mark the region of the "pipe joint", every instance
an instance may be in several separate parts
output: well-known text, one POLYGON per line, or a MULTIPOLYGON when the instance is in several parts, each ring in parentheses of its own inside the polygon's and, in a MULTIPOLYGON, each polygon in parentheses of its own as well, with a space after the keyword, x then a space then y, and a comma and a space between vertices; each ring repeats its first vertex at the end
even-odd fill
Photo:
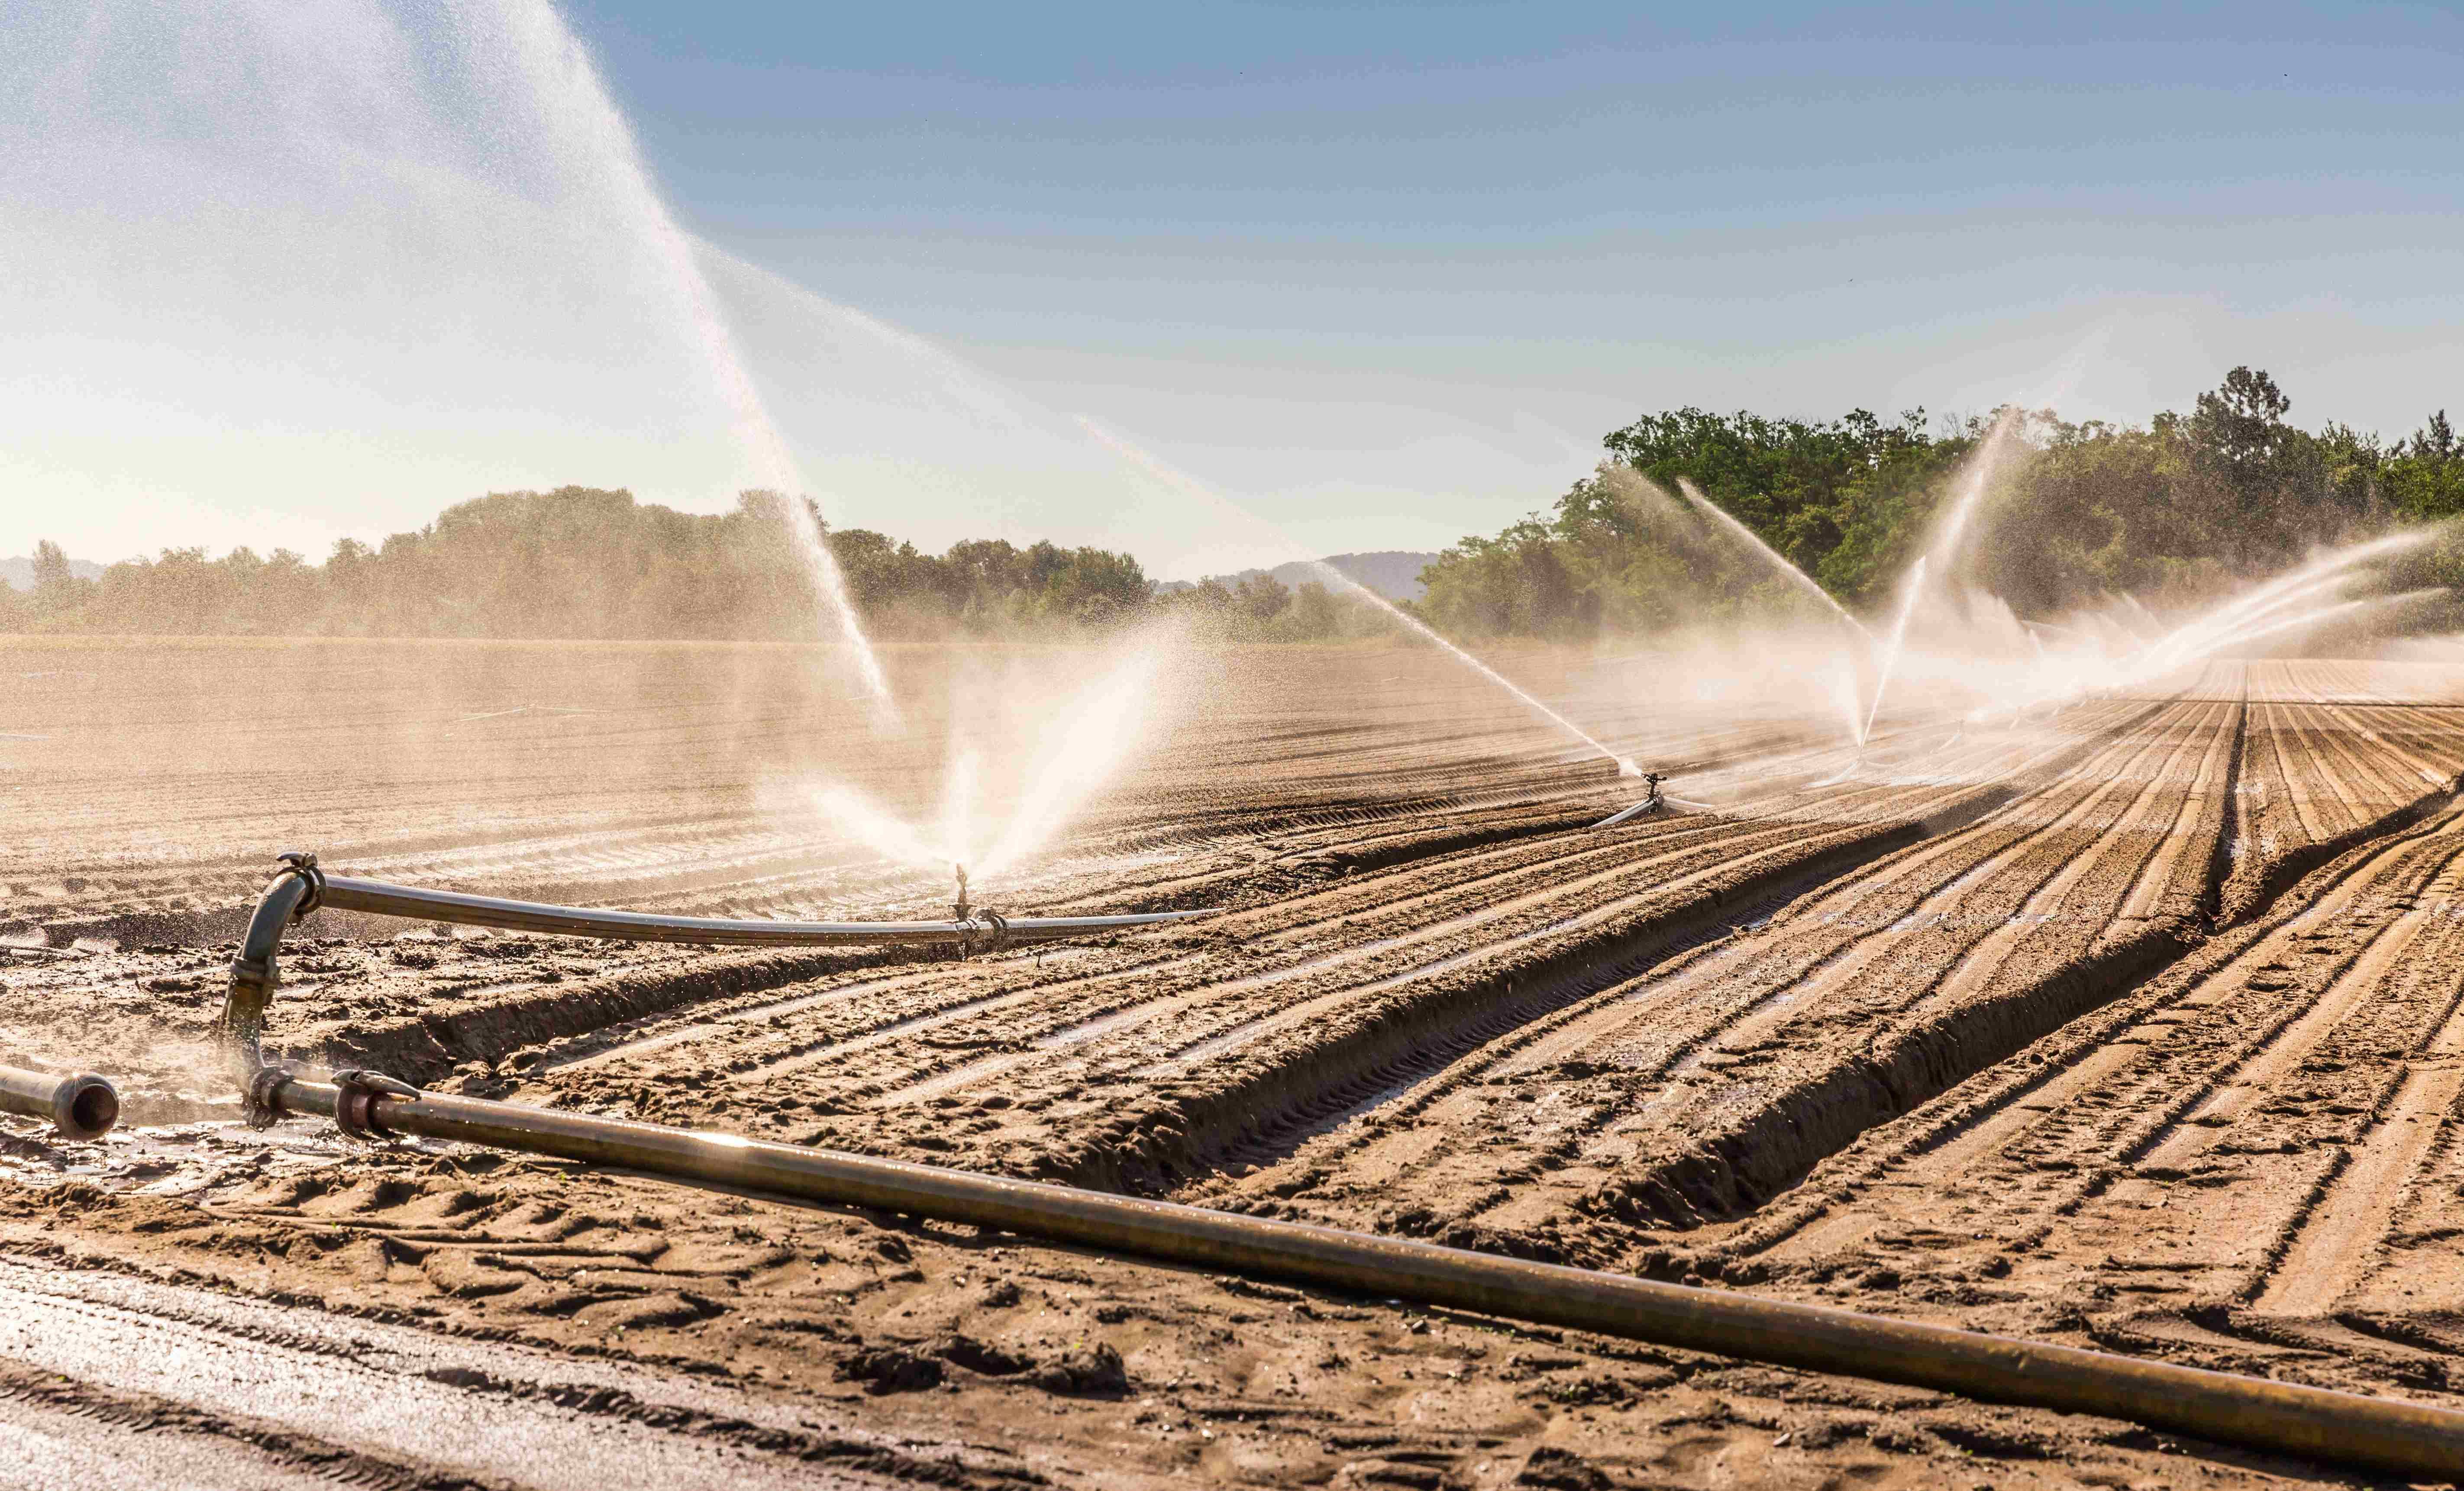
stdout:
POLYGON ((277 862, 285 866, 306 885, 306 890, 290 913, 290 919, 297 922, 322 907, 325 889, 325 877, 319 866, 317 854, 313 851, 282 851, 275 856, 277 862))
POLYGON ((294 1073, 289 1067, 279 1064, 266 1064, 258 1067, 250 1076, 243 1096, 243 1115, 250 1128, 260 1129, 270 1128, 286 1115, 281 1101, 281 1088, 294 1078, 294 1073))
POLYGON ((1001 913, 979 907, 971 916, 963 918, 959 924, 965 931, 959 945, 959 957, 966 958, 978 952, 998 953, 1009 944, 1009 921, 1001 913))
POLYGON ((334 1071, 332 1081, 337 1091, 334 1115, 337 1124, 347 1136, 365 1142, 378 1142, 394 1136, 380 1121, 380 1098, 416 1099, 423 1095, 418 1088, 381 1072, 357 1067, 334 1071))

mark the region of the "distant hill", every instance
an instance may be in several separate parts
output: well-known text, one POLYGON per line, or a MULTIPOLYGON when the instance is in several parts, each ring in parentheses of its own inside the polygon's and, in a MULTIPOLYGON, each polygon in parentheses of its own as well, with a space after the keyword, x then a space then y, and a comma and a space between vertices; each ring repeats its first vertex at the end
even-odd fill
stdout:
MULTIPOLYGON (((0 580, 4 580, 11 588, 21 591, 33 589, 33 561, 31 556, 0 559, 0 580)), ((104 571, 105 565, 73 559, 70 562, 73 575, 82 579, 99 579, 104 571)))
MULTIPOLYGON (((1433 552, 1384 551, 1329 556, 1322 561, 1366 588, 1393 601, 1418 601, 1425 590, 1419 579, 1421 570, 1440 557, 1433 552)), ((1207 577, 1199 581, 1168 581, 1158 588, 1170 591, 1192 587, 1208 580, 1229 586, 1266 574, 1288 587, 1326 578, 1309 561, 1294 560, 1267 569, 1250 569, 1232 574, 1207 577)))

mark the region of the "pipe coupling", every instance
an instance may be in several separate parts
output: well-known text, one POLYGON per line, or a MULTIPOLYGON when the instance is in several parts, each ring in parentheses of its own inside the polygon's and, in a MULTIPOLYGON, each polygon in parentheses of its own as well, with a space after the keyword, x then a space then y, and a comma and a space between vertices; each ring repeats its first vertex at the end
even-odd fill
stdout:
POLYGON ((379 1097, 416 1099, 422 1095, 420 1089, 381 1072, 367 1069, 348 1068, 335 1071, 331 1079, 337 1089, 335 1121, 347 1136, 363 1141, 380 1141, 390 1136, 377 1120, 379 1097))
POLYGON ((260 1129, 270 1128, 286 1115, 279 1104, 279 1088, 295 1075, 287 1066, 277 1063, 259 1065, 249 1078, 243 1097, 243 1115, 250 1128, 260 1129))
POLYGON ((971 916, 962 918, 963 931, 960 942, 960 958, 969 957, 978 952, 998 953, 1007 946, 1009 921, 998 911, 978 908, 971 916), (978 928, 990 928, 989 936, 979 944, 978 928))
POLYGON ((277 862, 285 866, 307 885, 306 892, 292 910, 291 919, 297 921, 304 918, 321 906, 325 889, 325 880, 314 851, 282 851, 275 856, 277 862))

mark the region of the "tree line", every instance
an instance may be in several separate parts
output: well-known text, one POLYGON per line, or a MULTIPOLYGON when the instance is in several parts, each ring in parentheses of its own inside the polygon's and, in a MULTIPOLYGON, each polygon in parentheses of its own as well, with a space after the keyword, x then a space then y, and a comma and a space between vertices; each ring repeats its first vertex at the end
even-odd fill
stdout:
MULTIPOLYGON (((1923 548, 1964 464, 2006 417, 2017 447, 1986 492, 1966 580, 2006 599, 2021 615, 2046 616, 2122 593, 2154 603, 2188 603, 2299 561, 2312 547, 2464 514, 2464 450, 2443 410, 2408 438, 2389 442, 2333 422, 2313 433, 2288 422, 2291 401, 2266 372, 2237 367, 2185 413, 2162 412, 2145 426, 2063 422, 2051 411, 2008 410, 1933 425, 1921 408, 1888 421, 1861 408, 1828 423, 1688 408, 1647 415, 1605 437, 1610 459, 1545 512, 1451 547, 1424 573, 1423 614, 1453 636, 1581 638, 1719 620, 1741 609, 1808 603, 1771 565, 1663 498, 1688 482, 1846 605, 1878 608, 1923 548)), ((2450 539, 2399 567, 2403 587, 2464 582, 2464 545, 2450 539)))
MULTIPOLYGON (((789 540, 783 498, 754 491, 726 515, 693 515, 637 501, 628 492, 567 487, 549 492, 497 493, 451 506, 420 531, 392 535, 378 546, 343 538, 321 564, 281 548, 264 557, 244 546, 215 559, 193 547, 109 565, 98 579, 79 578, 56 543, 38 544, 30 592, 0 585, 0 630, 143 634, 646 639, 801 639, 827 630, 813 579, 789 540)), ((1314 583, 1289 588, 1267 576, 1159 593, 1134 556, 1095 548, 968 539, 935 556, 874 531, 822 529, 857 607, 874 635, 894 639, 1075 633, 1174 611, 1236 640, 1298 641, 1367 635, 1379 627, 1375 613, 1314 583)))
MULTIPOLYGON (((1608 459, 1545 512, 1448 548, 1425 570, 1418 615, 1455 637, 1577 640, 1657 631, 1809 603, 1800 590, 1666 494, 1688 483, 1848 606, 1878 608, 1924 544, 1964 465, 2005 420, 2017 449, 1997 465, 1965 578, 2037 618, 2117 594, 2185 603, 2298 561, 2311 547, 2464 514, 2464 450, 2443 410, 2409 437, 2389 442, 2333 422, 2313 432, 2289 422, 2291 401, 2265 372, 2237 367, 2185 413, 2162 412, 2143 428, 2015 409, 1931 424, 1922 408, 1888 421, 1861 408, 1827 422, 1686 408, 1646 415, 1605 437, 1608 459)), ((749 492, 725 515, 682 514, 617 491, 571 487, 478 497, 374 547, 345 538, 321 564, 292 553, 171 549, 80 579, 55 544, 41 545, 31 593, 0 587, 0 631, 549 638, 804 638, 827 631, 817 594, 786 534, 787 498, 749 492)), ((1228 640, 1301 642, 1399 634, 1390 613, 1313 582, 1288 587, 1268 575, 1175 589, 1157 587, 1129 553, 971 539, 935 556, 869 529, 824 530, 859 609, 875 634, 891 638, 1067 634, 1177 614, 1228 640)), ((2402 562, 2395 584, 2464 586, 2464 540, 2450 538, 2402 562)), ((2453 603, 2421 622, 2464 629, 2453 603)))

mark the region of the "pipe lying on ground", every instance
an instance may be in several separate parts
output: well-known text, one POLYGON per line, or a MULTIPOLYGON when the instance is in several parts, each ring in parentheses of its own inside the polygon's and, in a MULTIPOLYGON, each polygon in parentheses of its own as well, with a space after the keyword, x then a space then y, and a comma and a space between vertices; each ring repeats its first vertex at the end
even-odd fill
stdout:
POLYGON ((62 1074, 0 1065, 0 1110, 52 1121, 63 1138, 87 1142, 106 1135, 118 1123, 121 1106, 116 1087, 107 1079, 91 1073, 62 1074))
POLYGON ((1111 1253, 1458 1309, 1792 1367, 1954 1392, 1970 1398, 2115 1417, 2230 1444, 2401 1473, 2449 1478, 2464 1473, 2464 1413, 1722 1291, 1680 1286, 1397 1239, 1000 1177, 512 1104, 417 1093, 370 1073, 337 1073, 339 1085, 311 1082, 267 1067, 251 1085, 251 1108, 268 1118, 298 1113, 331 1116, 353 1133, 420 1135, 518 1150, 817 1202, 850 1205, 1007 1231, 1111 1253))
POLYGON ((323 873, 312 853, 289 852, 258 903, 234 963, 220 1027, 248 1071, 262 1064, 258 1047, 266 1010, 278 984, 276 956, 283 932, 292 922, 321 907, 433 921, 616 940, 709 945, 790 947, 955 945, 964 953, 1087 936, 1209 915, 1209 910, 1100 916, 1011 918, 981 910, 944 921, 815 923, 691 917, 557 906, 425 889, 323 873))

